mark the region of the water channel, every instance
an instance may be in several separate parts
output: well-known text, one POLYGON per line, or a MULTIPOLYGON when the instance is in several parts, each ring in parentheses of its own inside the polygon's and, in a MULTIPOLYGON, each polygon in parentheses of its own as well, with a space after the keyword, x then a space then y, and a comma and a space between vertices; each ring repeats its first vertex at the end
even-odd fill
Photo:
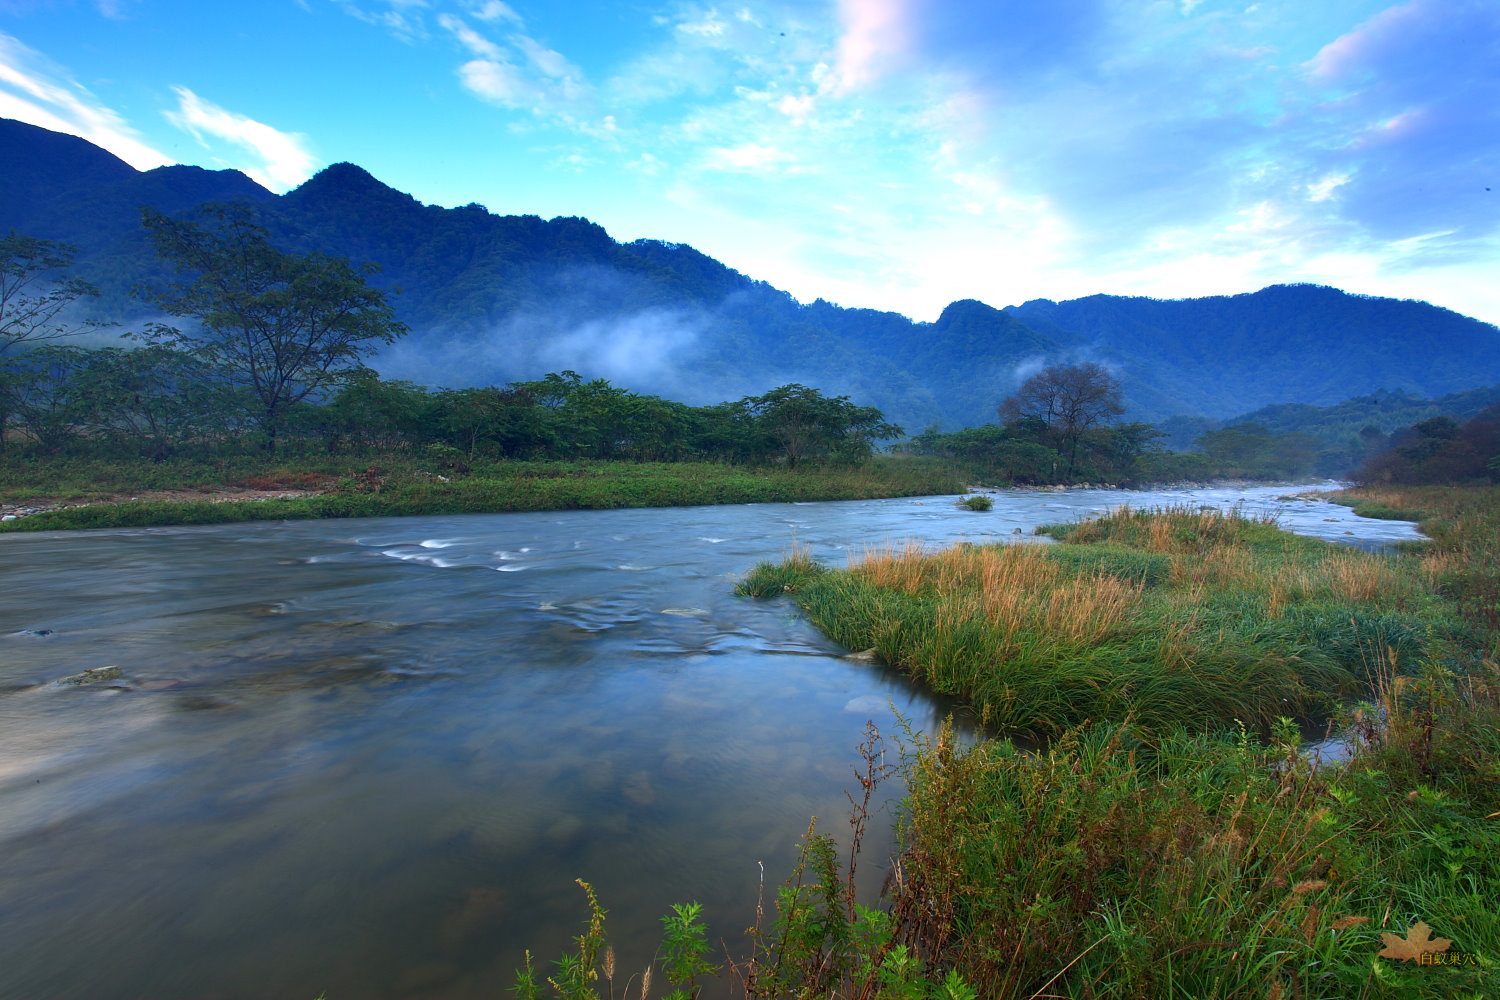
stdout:
MULTIPOLYGON (((671 901, 701 900, 715 933, 735 945, 752 918, 761 862, 770 891, 787 873, 810 816, 831 832, 845 832, 855 750, 867 718, 893 732, 893 708, 924 730, 952 711, 880 665, 851 658, 799 618, 793 605, 734 597, 735 579, 797 542, 829 564, 883 541, 1031 541, 1034 524, 1085 517, 1116 505, 1204 504, 1276 512, 1284 528, 1372 548, 1419 536, 1410 524, 1359 519, 1333 504, 1276 501, 1288 488, 1156 492, 1001 492, 991 513, 959 511, 949 498, 253 524, 4 536, 0 549, 0 997, 251 998, 502 997, 525 948, 554 959, 586 915, 578 877, 598 888, 623 965, 642 965, 655 945, 657 921, 671 901), (119 677, 85 686, 56 683, 85 669, 118 666, 119 677)), ((873 898, 889 848, 889 806, 875 819, 862 870, 873 898)))

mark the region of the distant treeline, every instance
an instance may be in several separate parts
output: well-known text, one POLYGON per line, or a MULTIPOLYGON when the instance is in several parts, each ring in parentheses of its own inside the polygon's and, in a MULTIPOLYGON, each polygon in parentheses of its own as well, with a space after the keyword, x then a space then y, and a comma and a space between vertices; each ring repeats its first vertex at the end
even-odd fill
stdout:
MULTIPOLYGON (((500 387, 431 390, 406 382, 380 379, 373 371, 361 370, 323 401, 298 403, 287 410, 278 448, 428 450, 439 463, 455 469, 477 456, 529 459, 701 460, 796 465, 810 461, 854 462, 871 455, 877 442, 903 434, 877 411, 794 383, 736 401, 697 407, 628 391, 601 379, 587 381, 570 371, 500 387)), ((56 453, 73 445, 104 443, 115 450, 158 458, 181 452, 264 445, 252 393, 221 378, 193 353, 162 345, 94 350, 49 343, 9 359, 0 373, 0 427, 13 426, 41 453, 56 453)))
POLYGON ((988 424, 943 434, 931 429, 895 447, 909 454, 943 457, 966 464, 975 479, 1033 485, 1083 482, 1122 485, 1231 478, 1286 480, 1322 473, 1317 442, 1302 434, 1272 434, 1257 425, 1239 425, 1199 436, 1192 451, 1171 451, 1161 448, 1162 431, 1147 423, 1129 423, 1090 429, 1080 437, 1077 459, 1070 475, 1063 455, 1045 424, 1024 420, 1005 425, 988 424))
MULTIPOLYGON (((873 454, 878 443, 903 436, 877 409, 797 384, 710 406, 694 406, 633 391, 568 371, 503 386, 434 390, 403 381, 382 379, 366 368, 321 400, 300 402, 288 409, 276 444, 279 450, 424 452, 436 467, 460 471, 477 458, 709 461, 743 464, 855 463, 873 454)), ((0 373, 0 425, 41 455, 94 447, 153 459, 266 446, 253 393, 224 379, 194 353, 164 345, 94 349, 50 343, 8 358, 0 373)), ((1023 415, 1003 425, 995 423, 944 433, 933 427, 892 447, 899 454, 935 457, 959 466, 971 480, 995 484, 1040 485, 1084 482, 1119 485, 1218 478, 1291 479, 1328 471, 1318 441, 1300 432, 1273 434, 1258 425, 1241 424, 1200 435, 1189 453, 1163 450, 1161 430, 1141 422, 1088 427, 1068 441, 1055 422, 1023 415)), ((1426 463, 1450 461, 1431 441, 1468 440, 1450 418, 1435 418, 1391 439, 1407 451, 1419 443, 1426 463)), ((1378 433, 1363 445, 1372 455, 1388 442, 1378 433)))
POLYGON ((1500 385, 1493 385, 1428 399, 1397 390, 1382 390, 1326 406, 1290 403, 1266 407, 1225 421, 1205 417, 1173 416, 1156 425, 1167 435, 1162 442, 1167 449, 1181 452, 1195 446, 1206 447, 1205 434, 1250 424, 1271 437, 1295 433, 1305 435, 1301 447, 1313 446, 1316 450, 1313 471, 1321 475, 1340 475, 1356 468, 1389 446, 1391 434, 1435 417, 1448 416, 1461 423, 1500 401, 1500 385))

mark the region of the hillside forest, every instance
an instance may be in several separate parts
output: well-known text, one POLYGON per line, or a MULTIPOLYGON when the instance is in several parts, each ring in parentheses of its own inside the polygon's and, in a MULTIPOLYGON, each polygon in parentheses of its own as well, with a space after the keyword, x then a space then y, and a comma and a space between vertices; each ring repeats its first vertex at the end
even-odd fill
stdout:
MULTIPOLYGON (((1117 484, 1222 478, 1286 479, 1359 470, 1359 477, 1390 482, 1497 476, 1499 405, 1491 404, 1465 423, 1439 414, 1387 435, 1372 424, 1330 442, 1327 427, 1347 430, 1362 401, 1331 406, 1324 436, 1246 421, 1220 426, 1209 420, 1185 452, 1162 447, 1170 433, 1143 421, 1120 421, 1126 410, 1120 380, 1101 364, 1053 365, 1032 374, 1014 393, 995 400, 996 421, 945 433, 935 426, 911 436, 876 408, 794 382, 714 405, 693 405, 638 392, 568 370, 497 386, 434 388, 380 376, 365 364, 369 354, 407 334, 386 293, 365 281, 373 270, 318 251, 301 254, 281 251, 245 205, 205 205, 194 222, 143 209, 142 230, 175 277, 137 292, 180 326, 156 322, 120 334, 128 346, 81 346, 77 335, 100 332, 101 323, 62 323, 70 307, 98 291, 69 272, 76 250, 67 244, 12 233, 0 241, 0 424, 12 445, 42 455, 99 450, 154 459, 227 450, 403 452, 450 473, 461 473, 478 458, 717 462, 739 464, 859 463, 887 441, 896 455, 940 460, 979 482, 1022 485, 1092 482, 1117 484)), ((1313 428, 1324 411, 1303 406, 1297 412, 1313 428)), ((1366 406, 1389 404, 1390 394, 1365 399, 1366 406)))

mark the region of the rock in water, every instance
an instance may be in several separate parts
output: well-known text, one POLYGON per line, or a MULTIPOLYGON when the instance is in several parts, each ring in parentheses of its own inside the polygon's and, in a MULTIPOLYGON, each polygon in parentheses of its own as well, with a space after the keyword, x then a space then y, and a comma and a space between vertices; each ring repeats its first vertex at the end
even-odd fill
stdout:
POLYGON ((123 675, 121 668, 113 665, 103 667, 87 669, 80 673, 59 679, 54 683, 58 686, 81 686, 119 678, 123 675))

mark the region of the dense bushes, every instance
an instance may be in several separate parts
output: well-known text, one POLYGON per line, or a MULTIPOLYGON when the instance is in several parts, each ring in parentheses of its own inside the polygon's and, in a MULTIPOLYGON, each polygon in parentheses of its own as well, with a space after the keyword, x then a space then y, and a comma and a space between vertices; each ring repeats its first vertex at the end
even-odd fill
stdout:
POLYGON ((1392 484, 1457 483, 1477 481, 1500 481, 1500 404, 1493 404, 1462 425, 1450 417, 1441 416, 1430 418, 1394 434, 1387 449, 1368 459, 1353 475, 1355 481, 1366 484, 1392 484))

